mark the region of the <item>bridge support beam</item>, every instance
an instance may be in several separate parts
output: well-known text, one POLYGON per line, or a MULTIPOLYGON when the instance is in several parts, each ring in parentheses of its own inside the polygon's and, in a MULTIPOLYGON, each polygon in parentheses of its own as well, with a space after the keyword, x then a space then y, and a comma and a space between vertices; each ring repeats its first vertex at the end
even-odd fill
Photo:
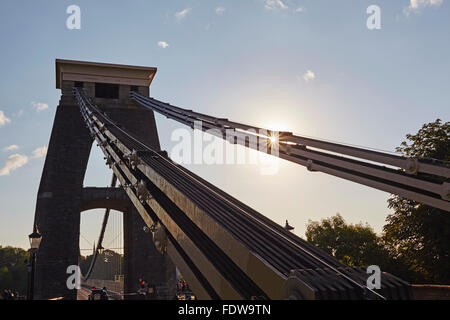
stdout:
POLYGON ((127 195, 125 191, 120 187, 83 187, 83 199, 81 209, 80 211, 85 211, 95 209, 107 209, 114 210, 122 212, 127 212, 131 204, 130 200, 127 195))

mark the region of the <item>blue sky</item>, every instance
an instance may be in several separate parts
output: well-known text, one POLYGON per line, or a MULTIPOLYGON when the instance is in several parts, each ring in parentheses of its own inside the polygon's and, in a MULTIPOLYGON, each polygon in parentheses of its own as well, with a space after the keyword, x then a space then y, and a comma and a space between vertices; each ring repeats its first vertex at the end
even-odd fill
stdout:
MULTIPOLYGON (((0 7, 0 244, 27 247, 27 235, 31 230, 37 191, 53 120, 60 93, 55 87, 54 59, 60 58, 158 67, 158 71, 151 87, 151 96, 180 106, 254 125, 275 127, 301 134, 391 151, 403 141, 406 134, 416 132, 422 124, 440 118, 448 121, 450 117, 450 5, 448 0, 347 1, 285 0, 98 1, 21 1, 1 0, 0 7), (66 29, 66 7, 76 3, 81 9, 81 30, 66 29), (381 30, 368 30, 366 8, 374 3, 381 8, 381 30)), ((303 235, 306 223, 340 213, 349 223, 368 222, 379 233, 389 212, 386 205, 388 194, 319 173, 311 173, 302 167, 281 160, 279 174, 264 177, 256 165, 188 165, 190 169, 281 224, 288 218, 298 235, 303 235)), ((100 152, 94 148, 84 185, 106 186, 111 174, 105 166, 100 152)), ((101 211, 83 213, 81 234, 91 242, 95 240, 100 227, 101 211)), ((174 146, 170 133, 182 126, 157 115, 157 123, 163 148, 169 150, 174 146)), ((85 241, 81 247, 91 247, 85 241)))

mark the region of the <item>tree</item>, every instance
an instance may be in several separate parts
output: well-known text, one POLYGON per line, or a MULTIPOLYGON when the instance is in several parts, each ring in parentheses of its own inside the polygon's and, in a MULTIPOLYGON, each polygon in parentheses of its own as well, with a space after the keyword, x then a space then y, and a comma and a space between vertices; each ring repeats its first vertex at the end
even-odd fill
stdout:
MULTIPOLYGON (((448 212, 425 205, 397 196, 392 196, 388 201, 388 205, 394 212, 387 217, 387 223, 383 229, 384 233, 383 240, 392 257, 402 261, 414 275, 413 280, 417 283, 429 283, 450 284, 450 216, 448 212)), ((406 137, 408 141, 403 141, 397 151, 408 157, 416 157, 437 159, 450 164, 450 122, 442 123, 439 118, 434 122, 424 124, 416 135, 408 134, 406 137)))
POLYGON ((323 219, 319 222, 309 221, 305 234, 309 242, 337 258, 341 262, 350 266, 358 266, 379 265, 383 269, 387 262, 388 258, 387 252, 382 245, 381 240, 369 225, 357 224, 355 225, 346 223, 340 214, 338 214, 327 219, 323 219))
POLYGON ((29 257, 28 252, 20 248, 5 247, 0 246, 0 294, 4 289, 16 290, 22 295, 26 295, 27 283, 27 275, 26 262, 29 257))

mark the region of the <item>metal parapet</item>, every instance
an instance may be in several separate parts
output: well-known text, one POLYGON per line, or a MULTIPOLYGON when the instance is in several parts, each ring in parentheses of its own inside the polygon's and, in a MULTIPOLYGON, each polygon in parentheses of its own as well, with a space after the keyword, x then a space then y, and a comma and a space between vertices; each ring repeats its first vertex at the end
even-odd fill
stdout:
MULTIPOLYGON (((377 299, 378 297, 373 295, 373 293, 366 291, 354 285, 342 277, 342 274, 352 275, 352 279, 356 279, 362 286, 366 286, 368 275, 363 268, 337 268, 343 273, 340 274, 330 269, 325 268, 311 269, 298 269, 292 270, 286 282, 285 291, 286 298, 290 300, 352 300, 377 299)), ((406 282, 388 273, 381 273, 381 288, 374 291, 386 299, 391 300, 407 300, 412 299, 412 293, 411 286, 406 282)))

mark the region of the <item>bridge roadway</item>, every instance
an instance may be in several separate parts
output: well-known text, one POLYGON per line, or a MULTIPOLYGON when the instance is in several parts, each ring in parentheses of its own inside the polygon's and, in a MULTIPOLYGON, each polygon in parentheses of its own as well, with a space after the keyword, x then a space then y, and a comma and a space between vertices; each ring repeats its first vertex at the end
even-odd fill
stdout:
MULTIPOLYGON (((89 296, 91 292, 92 287, 85 284, 82 284, 80 289, 78 290, 77 291, 77 300, 89 300, 89 296)), ((123 296, 119 293, 111 290, 107 290, 108 300, 122 300, 123 296)))
POLYGON ((77 300, 88 300, 88 297, 91 292, 90 288, 89 288, 82 286, 77 292, 77 300))

